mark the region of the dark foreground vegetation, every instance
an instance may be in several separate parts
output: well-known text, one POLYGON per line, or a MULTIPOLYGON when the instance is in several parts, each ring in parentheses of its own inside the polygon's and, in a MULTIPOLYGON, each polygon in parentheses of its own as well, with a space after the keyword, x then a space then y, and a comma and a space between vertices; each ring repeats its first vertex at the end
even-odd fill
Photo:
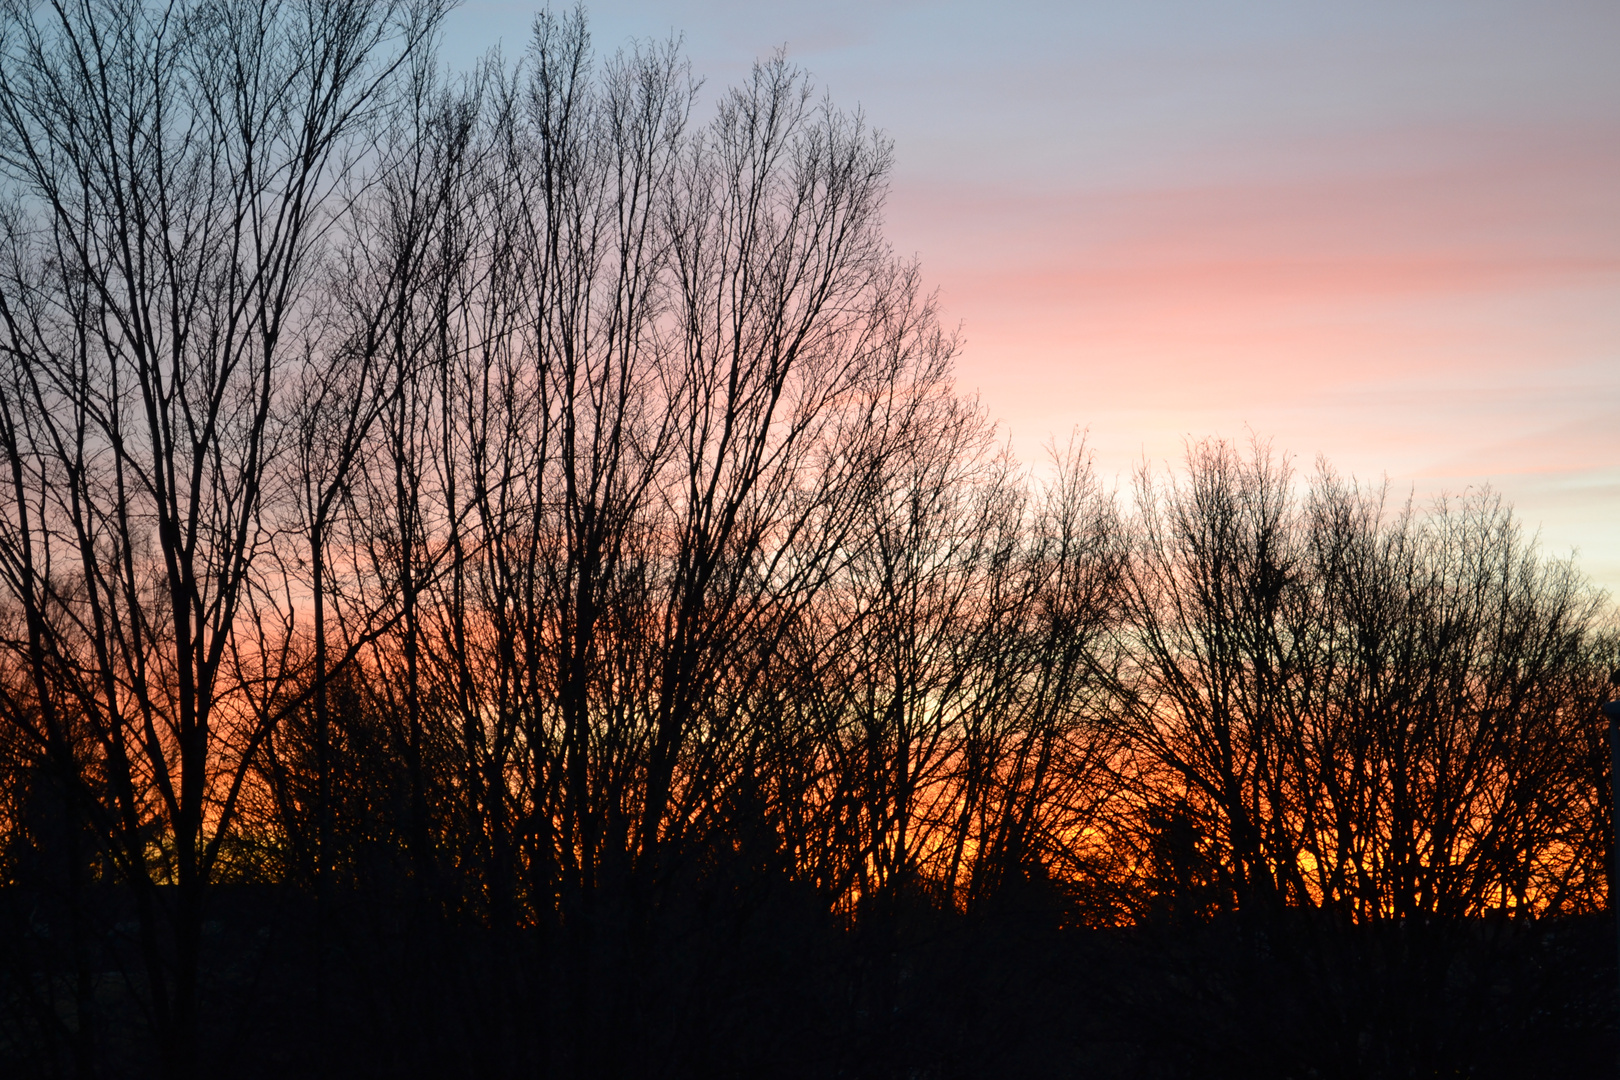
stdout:
POLYGON ((1595 1075, 1612 1060, 1616 1010, 1605 745, 1595 716, 1616 651, 1607 605, 1569 563, 1544 558, 1489 492, 1417 507, 1319 466, 1306 477, 1264 446, 1192 445, 1182 469, 1108 493, 1073 446, 1031 471, 1012 461, 949 374, 956 344, 879 228, 890 147, 777 58, 695 117, 698 90, 673 44, 594 56, 580 15, 542 15, 524 60, 447 77, 429 48, 443 12, 431 2, 7 2, 0 21, 0 1070, 38 1076, 1530 1077, 1595 1075))
MULTIPOLYGON (((422 911, 407 895, 353 894, 327 912, 328 948, 318 957, 317 917, 310 898, 274 888, 226 885, 215 892, 205 926, 199 1055, 211 1075, 239 1077, 1041 1077, 1137 1080, 1409 1077, 1562 1078, 1610 1076, 1614 1065, 1613 927, 1606 917, 1348 925, 1316 912, 1293 912, 1255 927, 1236 915, 1182 926, 1156 920, 1125 928, 1065 927, 1059 892, 1025 888, 993 909, 965 915, 922 902, 849 927, 827 918, 821 896, 741 870, 729 889, 712 880, 650 919, 598 915, 577 944, 591 955, 583 974, 556 941, 556 929, 497 929, 422 911)), ((8 1076, 165 1076, 134 975, 142 970, 133 911, 91 896, 79 916, 80 950, 70 947, 71 918, 33 898, 8 951, 4 1058, 8 1076)))

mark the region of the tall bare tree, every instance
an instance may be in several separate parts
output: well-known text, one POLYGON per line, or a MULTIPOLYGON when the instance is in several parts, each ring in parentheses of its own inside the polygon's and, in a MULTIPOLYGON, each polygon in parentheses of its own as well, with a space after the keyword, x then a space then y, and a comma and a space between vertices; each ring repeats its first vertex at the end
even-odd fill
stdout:
POLYGON ((320 359, 308 289, 322 241, 343 205, 336 197, 367 151, 366 137, 400 73, 426 44, 441 11, 431 4, 84 3, 11 6, 0 17, 0 169, 4 169, 6 258, 0 294, 0 434, 9 467, 0 555, 7 594, 23 610, 23 634, 9 642, 32 679, 25 693, 8 686, 7 716, 64 777, 138 902, 151 1009, 169 1073, 188 1077, 198 1070, 198 976, 204 908, 253 758, 274 726, 300 668, 287 569, 274 543, 285 496, 272 466, 286 449, 288 392, 306 361, 320 359))

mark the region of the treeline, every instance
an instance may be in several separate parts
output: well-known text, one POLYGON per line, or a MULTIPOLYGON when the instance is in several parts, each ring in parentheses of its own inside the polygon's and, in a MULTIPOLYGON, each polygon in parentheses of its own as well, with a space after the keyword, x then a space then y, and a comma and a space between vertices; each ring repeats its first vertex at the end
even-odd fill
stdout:
MULTIPOLYGON (((107 3, 7 7, 0 17, 0 450, 0 885, 7 922, 0 1057, 45 1074, 329 1071, 381 1075, 988 1075, 1017 1066, 1081 1075, 1217 1075, 1186 1045, 1164 1058, 1138 1012, 1113 1035, 1069 1032, 1084 970, 1136 1001, 1229 1029, 1246 985, 1283 985, 1282 954, 1310 956, 1303 978, 1339 1010, 1297 1029, 1235 1075, 1303 1075, 1322 1046, 1347 1076, 1448 1063, 1515 994, 1493 963, 1560 972, 1545 934, 1609 903, 1606 751, 1594 713, 1616 653, 1607 601, 1567 562, 1548 559, 1488 492, 1418 506, 1319 467, 1307 477, 1263 445, 1193 444, 1179 472, 1143 472, 1123 497, 1098 483, 1081 444, 1032 471, 1009 458, 980 407, 951 383, 956 341, 880 227, 891 146, 778 56, 698 118, 699 87, 674 43, 593 54, 582 14, 541 14, 524 60, 445 77, 430 48, 444 10, 433 3, 107 3), (1343 1004, 1392 995, 1441 1019, 1370 1018, 1343 1004), (951 1028, 995 1015, 977 1043, 951 1028)), ((1579 999, 1546 1022, 1598 1032, 1579 999)))

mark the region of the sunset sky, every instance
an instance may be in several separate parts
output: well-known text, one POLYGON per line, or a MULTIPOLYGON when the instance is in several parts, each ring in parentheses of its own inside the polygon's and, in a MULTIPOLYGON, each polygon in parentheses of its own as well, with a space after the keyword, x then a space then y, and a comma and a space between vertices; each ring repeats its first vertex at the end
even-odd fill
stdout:
MULTIPOLYGON (((886 230, 898 253, 917 256, 964 342, 957 377, 1003 425, 1021 459, 1039 460, 1045 442, 1085 429, 1103 475, 1124 485, 1139 462, 1175 462, 1189 436, 1266 437, 1308 471, 1319 453, 1344 472, 1426 497, 1488 483, 1508 496, 1551 554, 1577 553, 1584 571, 1620 595, 1620 5, 1610 0, 1500 3, 1493 0, 1288 2, 914 3, 868 0, 784 4, 619 0, 589 5, 597 48, 678 32, 711 97, 780 45, 843 108, 859 108, 894 140, 897 157, 886 230)), ((445 56, 459 68, 497 41, 509 57, 526 48, 534 3, 473 3, 450 15, 445 56)))

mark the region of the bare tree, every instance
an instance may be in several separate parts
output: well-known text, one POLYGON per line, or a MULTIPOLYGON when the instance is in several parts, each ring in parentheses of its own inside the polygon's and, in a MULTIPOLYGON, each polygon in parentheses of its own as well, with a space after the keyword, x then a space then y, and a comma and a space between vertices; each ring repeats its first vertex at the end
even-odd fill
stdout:
POLYGON ((1 557, 8 595, 23 611, 23 633, 9 642, 32 679, 24 696, 7 698, 7 718, 64 777, 138 902, 150 1007, 169 1073, 189 1077, 198 1069, 198 976, 205 905, 253 758, 275 725, 299 670, 286 568, 274 543, 282 498, 272 466, 285 449, 287 389, 315 347, 307 292, 316 252, 341 205, 334 197, 366 148, 363 138, 403 67, 426 44, 440 9, 420 4, 149 5, 84 3, 47 8, 10 4, 0 18, 0 159, 7 195, 5 280, 0 289, 0 433, 9 467, 1 557))
POLYGON ((53 881, 46 929, 13 934, 4 1016, 85 1076, 107 1062, 101 966, 109 956, 136 972, 166 1074, 196 1076, 224 1036, 216 1002, 270 970, 314 1062, 337 1072, 375 1051, 374 1069, 591 1074, 644 1071, 650 1061, 718 1061, 753 1034, 704 1025, 687 987, 742 998, 738 939, 782 941, 793 990, 861 1049, 823 1069, 932 1069, 953 1043, 913 962, 986 928, 1146 921, 1189 936, 1235 911, 1244 943, 1284 940, 1320 975, 1352 932, 1384 930, 1406 987, 1445 992, 1453 953, 1405 950, 1411 924, 1469 927, 1593 909, 1607 898, 1597 744, 1586 722, 1612 642, 1603 603, 1569 563, 1545 558, 1488 493, 1419 507, 1255 449, 1195 443, 1182 474, 1139 476, 1134 513, 1098 484, 1082 446, 1055 455, 1045 481, 1000 449, 983 409, 951 383, 956 348, 915 265, 896 258, 881 233, 891 145, 776 55, 697 120, 698 89, 675 42, 596 53, 582 12, 541 14, 521 64, 488 59, 458 81, 433 66, 437 3, 108 3, 0 8, 0 826, 0 883, 53 881), (252 881, 280 899, 299 944, 210 960, 205 925, 252 881))
POLYGON ((1486 494, 1440 502, 1428 513, 1387 510, 1383 492, 1348 485, 1323 466, 1302 502, 1289 470, 1259 447, 1247 461, 1226 444, 1200 444, 1190 453, 1186 485, 1142 486, 1139 546, 1131 578, 1130 671, 1122 691, 1150 800, 1171 800, 1226 869, 1238 905, 1328 906, 1362 920, 1430 914, 1459 919, 1497 908, 1540 910, 1573 902, 1590 859, 1560 823, 1588 797, 1579 732, 1591 688, 1601 601, 1566 563, 1541 559, 1499 500, 1486 494))

